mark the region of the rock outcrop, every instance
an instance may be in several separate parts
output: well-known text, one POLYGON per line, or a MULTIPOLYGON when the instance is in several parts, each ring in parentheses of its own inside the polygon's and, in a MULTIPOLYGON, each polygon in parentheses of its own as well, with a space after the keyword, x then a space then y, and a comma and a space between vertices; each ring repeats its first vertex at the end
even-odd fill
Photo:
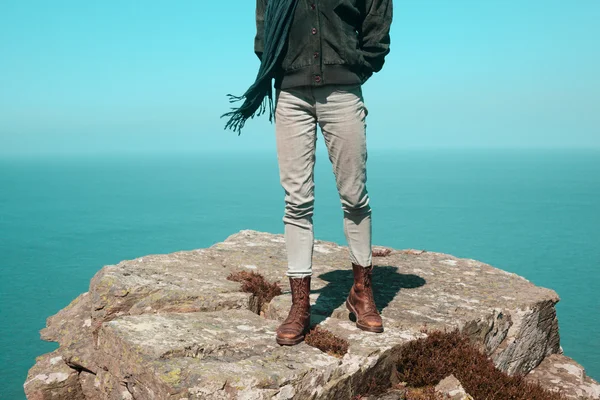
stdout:
POLYGON ((291 347, 276 345, 275 329, 286 316, 291 300, 285 275, 286 257, 283 235, 244 230, 209 248, 162 255, 151 255, 103 267, 92 279, 89 290, 47 321, 47 327, 41 331, 42 339, 60 343, 58 350, 38 357, 23 386, 29 399, 347 399, 366 387, 373 377, 391 376, 395 351, 401 344, 426 335, 426 330, 458 328, 477 340, 499 369, 510 374, 527 373, 548 388, 561 388, 574 399, 583 394, 600 400, 600 386, 579 369, 577 378, 563 384, 564 373, 570 374, 574 368, 555 365, 579 365, 561 354, 555 304, 560 300, 554 291, 536 286, 523 278, 471 259, 460 259, 446 254, 410 250, 374 249, 374 289, 377 305, 382 310, 385 332, 377 334, 360 331, 350 319, 343 302, 353 281, 347 247, 316 239, 314 250, 314 271, 311 296, 313 322, 349 341, 349 351, 341 358, 332 356, 304 343, 291 347), (239 283, 226 280, 227 275, 240 269, 259 272, 269 280, 281 282, 285 292, 260 308, 252 294, 241 292, 239 283))

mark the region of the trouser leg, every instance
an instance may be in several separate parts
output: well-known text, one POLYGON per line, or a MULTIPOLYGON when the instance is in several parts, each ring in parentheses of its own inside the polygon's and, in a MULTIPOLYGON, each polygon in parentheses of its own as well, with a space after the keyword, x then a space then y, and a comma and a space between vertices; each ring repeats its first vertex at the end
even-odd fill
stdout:
POLYGON ((367 177, 366 165, 367 159, 366 132, 366 118, 368 111, 364 104, 361 85, 327 85, 314 90, 315 95, 318 121, 322 131, 335 177, 343 211, 343 224, 352 262, 362 266, 370 266, 372 261, 371 242, 372 233, 371 216, 371 209, 366 185, 367 177))
POLYGON ((313 222, 314 200, 314 174, 316 139, 316 117, 312 92, 310 88, 295 88, 283 90, 277 90, 277 95, 275 115, 275 127, 277 152, 281 185, 285 193, 285 210, 283 218, 285 239, 288 262, 287 276, 300 278, 312 275, 312 259, 314 244, 313 222))

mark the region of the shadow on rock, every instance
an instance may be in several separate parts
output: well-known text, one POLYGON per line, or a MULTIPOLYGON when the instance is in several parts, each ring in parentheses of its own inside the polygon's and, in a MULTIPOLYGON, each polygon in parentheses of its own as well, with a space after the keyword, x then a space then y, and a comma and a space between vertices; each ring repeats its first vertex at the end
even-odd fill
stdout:
MULTIPOLYGON (((311 306, 311 323, 316 325, 332 315, 333 311, 345 303, 346 299, 353 284, 353 273, 351 269, 346 270, 338 270, 325 273, 317 276, 321 279, 329 282, 326 286, 318 290, 312 290, 313 293, 320 293, 315 305, 311 306)), ((411 274, 403 274, 398 272, 396 266, 379 266, 375 265, 372 279, 374 296, 377 307, 380 312, 391 302, 401 289, 410 289, 420 287, 426 284, 425 279, 417 275, 411 274)))

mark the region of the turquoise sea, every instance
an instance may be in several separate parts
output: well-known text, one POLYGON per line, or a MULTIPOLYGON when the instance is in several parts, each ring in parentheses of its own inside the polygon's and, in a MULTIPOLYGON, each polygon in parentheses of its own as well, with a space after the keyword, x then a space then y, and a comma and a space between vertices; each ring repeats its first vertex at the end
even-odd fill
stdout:
MULTIPOLYGON (((264 152, 249 154, 140 155, 16 158, 0 160, 0 359, 0 399, 23 399, 22 384, 37 355, 54 350, 57 345, 40 341, 38 332, 48 318, 88 288, 90 278, 104 265, 152 253, 164 253, 209 246, 244 228, 282 233, 283 191, 279 185, 276 153, 264 152)), ((557 306, 563 350, 586 368, 589 375, 600 381, 600 151, 572 150, 444 150, 368 151, 368 185, 373 211, 373 243, 378 245, 423 249, 477 259, 521 275, 540 286, 554 289, 562 299, 557 306)), ((322 147, 317 156, 315 238, 343 243, 342 214, 329 161, 322 147)))

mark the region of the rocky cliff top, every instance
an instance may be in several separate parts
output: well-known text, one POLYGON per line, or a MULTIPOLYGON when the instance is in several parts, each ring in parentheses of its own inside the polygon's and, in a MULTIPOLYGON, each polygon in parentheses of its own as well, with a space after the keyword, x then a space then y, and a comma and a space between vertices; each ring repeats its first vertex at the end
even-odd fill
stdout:
POLYGON ((471 259, 461 259, 445 254, 421 251, 374 248, 374 292, 386 330, 380 334, 364 332, 356 328, 344 306, 345 298, 353 282, 347 246, 315 240, 311 297, 312 321, 349 342, 348 352, 342 357, 330 355, 304 343, 292 347, 276 345, 274 331, 287 314, 291 301, 285 270, 287 263, 283 235, 244 230, 208 248, 161 255, 150 255, 104 267, 92 279, 89 290, 47 321, 47 327, 41 331, 42 339, 60 343, 56 351, 38 357, 23 386, 29 399, 348 399, 374 375, 390 374, 392 354, 399 345, 426 335, 427 330, 457 328, 477 340, 499 369, 509 374, 526 374, 548 388, 562 388, 569 397, 587 396, 600 400, 600 385, 588 377, 581 366, 561 353, 555 305, 560 300, 554 291, 536 286, 522 277, 471 259), (259 272, 271 281, 280 281, 284 293, 266 304, 258 305, 254 295, 240 291, 240 284, 226 279, 229 274, 241 270, 259 272))

